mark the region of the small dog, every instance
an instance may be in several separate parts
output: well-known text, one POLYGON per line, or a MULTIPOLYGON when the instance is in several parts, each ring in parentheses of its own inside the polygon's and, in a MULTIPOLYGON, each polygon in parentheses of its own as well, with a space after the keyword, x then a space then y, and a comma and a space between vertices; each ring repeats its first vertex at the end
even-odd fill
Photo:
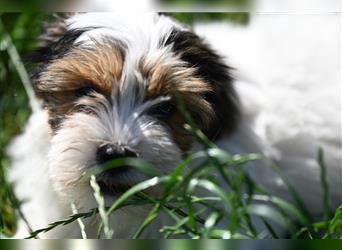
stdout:
MULTIPOLYGON (((225 60, 201 38, 185 27, 168 17, 156 14, 126 16, 110 13, 87 13, 72 16, 49 25, 40 39, 41 46, 32 57, 37 66, 31 75, 34 89, 42 108, 33 112, 25 131, 11 146, 9 151, 13 162, 9 178, 15 182, 15 191, 19 199, 26 200, 21 207, 35 230, 44 227, 49 223, 66 217, 72 213, 70 206, 72 202, 80 213, 97 206, 90 185, 80 180, 83 174, 92 167, 120 157, 139 157, 164 172, 169 173, 183 158, 186 154, 198 148, 193 136, 184 129, 184 119, 177 107, 176 92, 180 96, 198 126, 206 136, 220 147, 234 153, 259 153, 277 162, 290 177, 296 176, 293 181, 304 196, 313 213, 321 212, 318 165, 311 161, 311 168, 299 169, 285 167, 294 163, 284 161, 285 157, 279 156, 279 152, 284 154, 290 150, 279 147, 278 151, 256 133, 250 113, 253 108, 246 108, 245 98, 255 99, 262 91, 251 92, 233 82, 233 69, 227 65, 225 60)), ((124 190, 148 178, 135 169, 124 167, 117 171, 106 171, 97 176, 97 180, 108 205, 124 190)), ((250 163, 249 173, 253 179, 266 187, 273 193, 282 197, 289 198, 285 185, 268 166, 267 160, 250 163)), ((143 218, 140 212, 127 208, 114 214, 111 220, 115 238, 127 238, 132 236, 143 218)), ((78 226, 74 224, 40 235, 49 238, 77 238, 81 236, 78 226)), ((340 167, 332 163, 329 179, 332 186, 332 201, 335 207, 341 200, 339 179, 340 167)), ((157 230, 163 221, 161 217, 142 237, 149 238, 160 237, 157 230)), ((96 237, 96 220, 85 220, 87 237, 96 237)), ((23 225, 19 231, 17 237, 28 236, 23 225)), ((314 159, 314 150, 307 159, 314 159)))

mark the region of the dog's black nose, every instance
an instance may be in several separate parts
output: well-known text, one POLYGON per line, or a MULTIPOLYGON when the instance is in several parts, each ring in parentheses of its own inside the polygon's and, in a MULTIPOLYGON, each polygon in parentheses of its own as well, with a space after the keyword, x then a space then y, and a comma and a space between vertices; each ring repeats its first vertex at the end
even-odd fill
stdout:
POLYGON ((97 151, 97 155, 96 158, 97 162, 101 164, 102 163, 119 158, 126 157, 137 157, 137 153, 132 149, 129 147, 124 145, 114 144, 107 144, 100 146, 97 151))

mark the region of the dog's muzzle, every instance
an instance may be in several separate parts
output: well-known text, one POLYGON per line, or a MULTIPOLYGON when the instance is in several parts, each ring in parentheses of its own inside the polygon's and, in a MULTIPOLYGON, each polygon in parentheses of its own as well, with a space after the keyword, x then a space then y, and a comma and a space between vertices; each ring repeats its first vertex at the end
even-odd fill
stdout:
MULTIPOLYGON (((113 195, 120 193, 130 187, 130 185, 124 181, 129 175, 134 173, 134 168, 130 166, 125 165, 118 167, 112 169, 106 170, 97 175, 96 178, 100 186, 101 190, 104 194, 113 195)), ((112 143, 102 145, 98 148, 96 156, 96 160, 99 165, 109 162, 116 159, 127 157, 135 158, 139 156, 133 149, 128 146, 120 144, 112 143)))

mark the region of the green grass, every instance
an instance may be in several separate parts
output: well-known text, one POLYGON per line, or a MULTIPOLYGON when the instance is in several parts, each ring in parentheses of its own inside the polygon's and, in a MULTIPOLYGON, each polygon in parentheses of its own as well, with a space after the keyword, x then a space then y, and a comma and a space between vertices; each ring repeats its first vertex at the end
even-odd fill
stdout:
MULTIPOLYGON (((150 205, 151 209, 145 219, 132 237, 139 238, 142 234, 157 217, 161 213, 170 217, 174 223, 167 225, 163 225, 160 229, 165 238, 170 238, 182 236, 197 239, 201 238, 236 239, 254 239, 279 238, 278 231, 274 225, 288 232, 288 237, 292 239, 312 239, 341 238, 342 208, 337 209, 335 215, 324 214, 320 220, 313 220, 303 205, 292 204, 286 201, 268 194, 249 179, 245 170, 245 164, 250 161, 259 160, 259 156, 254 154, 238 155, 231 155, 215 147, 208 147, 209 141, 202 141, 203 149, 191 155, 176 167, 171 174, 154 176, 152 173, 151 178, 132 187, 123 194, 109 207, 104 207, 103 198, 99 190, 93 174, 90 183, 94 189, 94 194, 100 206, 86 213, 72 215, 67 219, 53 223, 46 228, 32 233, 31 237, 38 237, 39 233, 48 231, 58 226, 62 226, 69 223, 75 223, 77 219, 90 217, 100 213, 101 222, 98 235, 107 238, 115 237, 115 233, 108 222, 108 218, 118 210, 126 206, 141 206, 150 205), (163 194, 151 197, 146 190, 156 186, 163 187, 163 194), (264 230, 257 230, 251 221, 251 217, 258 217, 265 225, 264 230), (231 189, 228 193, 217 180, 217 176, 221 176, 225 183, 231 189), (196 190, 207 190, 206 196, 197 196, 196 190), (189 169, 189 163, 195 160, 200 163, 189 169)), ((113 167, 118 167, 123 164, 130 164, 146 174, 151 175, 151 169, 144 161, 128 159, 113 160, 113 167)), ((300 199, 296 191, 292 190, 295 199, 300 199)), ((324 162, 321 155, 319 161, 324 162)), ((108 163, 104 169, 109 169, 108 163)))
MULTIPOLYGON (((98 230, 98 235, 107 238, 115 237, 115 232, 108 221, 110 216, 126 206, 150 206, 151 210, 132 237, 139 238, 150 225, 161 213, 171 218, 172 223, 162 226, 160 230, 165 238, 180 237, 201 238, 259 239, 280 237, 277 227, 288 232, 287 237, 293 239, 324 239, 335 238, 342 239, 342 206, 332 213, 327 197, 329 192, 323 151, 319 150, 317 160, 321 168, 321 184, 323 192, 322 203, 325 209, 321 218, 313 219, 296 191, 283 176, 279 175, 288 185, 289 192, 293 197, 294 202, 290 203, 277 197, 271 196, 246 175, 246 163, 257 160, 261 157, 255 154, 233 155, 223 151, 210 142, 201 131, 197 129, 179 98, 179 108, 187 122, 186 127, 202 146, 201 150, 188 156, 169 175, 164 175, 148 163, 135 159, 122 159, 116 160, 85 174, 83 181, 88 181, 94 190, 94 194, 99 206, 85 213, 76 213, 67 218, 52 223, 31 233, 31 238, 38 238, 41 233, 72 223, 80 223, 82 219, 94 216, 100 216, 102 222, 98 230), (128 190, 109 207, 104 206, 103 198, 94 177, 99 172, 123 165, 131 165, 151 177, 128 190), (155 186, 162 187, 163 192, 158 196, 152 196, 145 190, 155 186), (257 229, 251 220, 256 217, 265 225, 264 230, 257 229), (205 195, 198 196, 198 190, 205 191, 205 195), (196 165, 190 168, 189 164, 195 161, 196 165), (226 186, 230 189, 228 193, 226 186)), ((48 14, 12 14, 0 14, 0 161, 0 232, 8 236, 15 234, 17 218, 23 216, 20 210, 20 203, 13 194, 11 185, 7 182, 5 174, 10 163, 5 153, 5 148, 13 137, 20 132, 31 112, 24 85, 26 69, 22 68, 16 57, 16 51, 22 56, 37 46, 35 40, 39 32, 42 21, 51 18, 48 14)), ((248 15, 242 13, 230 14, 190 14, 178 13, 175 17, 190 24, 197 20, 213 20, 228 19, 240 23, 248 23, 248 15)), ((279 172, 275 165, 274 171, 279 172)))

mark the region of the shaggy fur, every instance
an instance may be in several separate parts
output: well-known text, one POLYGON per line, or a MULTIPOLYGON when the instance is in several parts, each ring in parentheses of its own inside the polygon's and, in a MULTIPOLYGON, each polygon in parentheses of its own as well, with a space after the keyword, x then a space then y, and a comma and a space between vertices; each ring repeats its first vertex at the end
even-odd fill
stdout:
MULTIPOLYGON (((220 147, 234 153, 260 153, 277 163, 299 191, 313 215, 320 214, 322 210, 322 202, 319 180, 319 168, 315 159, 319 145, 325 149, 331 195, 330 200, 334 208, 342 203, 340 123, 334 120, 340 109, 339 105, 337 65, 316 67, 321 58, 313 58, 308 65, 300 60, 319 48, 336 48, 334 34, 326 30, 328 38, 317 37, 309 22, 315 21, 317 25, 331 27, 337 21, 333 18, 302 20, 291 17, 291 28, 286 31, 294 37, 300 37, 303 44, 312 43, 312 51, 307 49, 298 57, 282 54, 284 48, 290 51, 299 45, 286 36, 289 43, 283 45, 282 34, 274 35, 278 27, 288 28, 282 18, 269 19, 258 16, 247 30, 225 25, 198 25, 194 28, 215 46, 215 51, 201 38, 168 17, 152 14, 129 16, 110 13, 90 13, 77 15, 50 25, 41 41, 42 47, 38 49, 33 58, 37 65, 32 77, 36 94, 43 108, 33 113, 23 134, 14 141, 9 150, 13 164, 10 173, 10 179, 16 183, 15 191, 19 198, 26 200, 22 208, 35 230, 44 227, 49 223, 65 217, 71 213, 70 203, 74 204, 79 212, 86 211, 96 206, 89 184, 81 181, 82 174, 97 163, 97 151, 103 144, 112 143, 127 147, 143 159, 167 174, 188 153, 199 147, 183 127, 184 121, 176 105, 176 93, 179 93, 187 108, 203 132, 220 147), (326 81, 329 86, 321 95, 316 96, 321 87, 308 85, 320 80, 319 76, 312 79, 312 69, 330 76, 326 81), (234 72, 219 54, 228 56, 229 64, 238 69, 234 72), (273 46, 262 49, 271 37, 273 46), (303 74, 287 62, 303 68, 303 74), (307 36, 301 37, 301 30, 306 30, 307 36), (233 72, 237 80, 233 86, 233 72), (332 103, 328 106, 324 105, 328 99, 332 103), (316 101, 323 103, 317 107, 316 101), (278 26, 272 25, 275 19, 278 26)), ((115 238, 130 238, 149 209, 126 208, 117 212, 110 218, 115 238)), ((251 177, 271 192, 284 198, 290 199, 286 186, 269 167, 268 160, 250 163, 248 170, 251 177)), ((131 186, 147 178, 142 173, 131 170, 114 176, 102 176, 103 187, 108 191, 105 197, 108 205, 116 198, 117 191, 131 186)), ((41 235, 48 238, 80 238, 80 232, 76 223, 41 235)), ((162 216, 142 235, 146 238, 156 238, 160 236, 157 229, 167 219, 162 216)), ((87 237, 95 237, 98 220, 85 220, 87 237)), ((28 236, 24 224, 16 237, 28 236)), ((322 59, 328 52, 323 50, 322 59)), ((332 53, 333 60, 337 57, 332 53)))

